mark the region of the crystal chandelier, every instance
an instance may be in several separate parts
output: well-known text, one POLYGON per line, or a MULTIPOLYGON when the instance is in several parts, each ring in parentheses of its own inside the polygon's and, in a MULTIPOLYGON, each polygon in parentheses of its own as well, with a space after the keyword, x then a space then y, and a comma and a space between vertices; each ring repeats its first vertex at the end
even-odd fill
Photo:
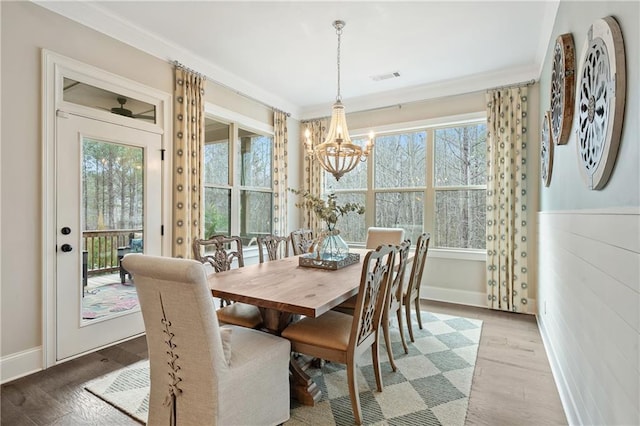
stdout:
POLYGON ((338 180, 345 174, 355 168, 360 161, 365 161, 373 147, 373 134, 369 134, 369 140, 364 148, 352 142, 347 127, 345 111, 340 92, 340 47, 342 30, 345 25, 345 21, 337 20, 333 24, 338 38, 337 59, 337 92, 336 101, 333 105, 329 129, 325 141, 314 148, 310 139, 310 134, 308 128, 305 132, 305 145, 307 152, 311 155, 315 155, 323 169, 331 173, 338 180))

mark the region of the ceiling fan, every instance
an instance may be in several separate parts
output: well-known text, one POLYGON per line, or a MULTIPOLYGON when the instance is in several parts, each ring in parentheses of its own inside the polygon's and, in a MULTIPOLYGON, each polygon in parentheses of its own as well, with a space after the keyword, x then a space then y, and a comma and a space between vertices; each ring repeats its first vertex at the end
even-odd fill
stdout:
POLYGON ((119 95, 116 99, 120 105, 117 107, 113 107, 110 109, 111 113, 121 115, 127 117, 146 120, 151 120, 155 122, 155 108, 148 111, 142 112, 144 113, 135 114, 130 110, 124 107, 128 99, 119 95), (154 115, 143 115, 150 112, 154 115))

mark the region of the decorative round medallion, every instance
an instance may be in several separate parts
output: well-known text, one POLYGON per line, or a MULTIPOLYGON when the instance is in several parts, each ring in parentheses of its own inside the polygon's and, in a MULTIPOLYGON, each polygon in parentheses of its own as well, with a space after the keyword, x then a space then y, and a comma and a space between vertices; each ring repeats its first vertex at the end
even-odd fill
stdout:
POLYGON ((541 157, 541 176, 544 186, 548 187, 550 184, 553 162, 553 156, 554 144, 552 139, 551 124, 551 113, 548 111, 544 114, 541 133, 541 149, 540 153, 541 157))
POLYGON ((552 138, 556 144, 566 144, 568 140, 573 119, 575 95, 575 52, 572 34, 568 33, 559 36, 556 41, 553 54, 553 61, 551 81, 551 124, 552 138))
POLYGON ((587 34, 582 62, 582 68, 579 76, 578 127, 577 131, 578 141, 577 147, 582 174, 588 189, 600 189, 605 186, 615 163, 619 144, 624 112, 626 84, 624 44, 620 28, 614 17, 606 17, 593 23, 587 34))

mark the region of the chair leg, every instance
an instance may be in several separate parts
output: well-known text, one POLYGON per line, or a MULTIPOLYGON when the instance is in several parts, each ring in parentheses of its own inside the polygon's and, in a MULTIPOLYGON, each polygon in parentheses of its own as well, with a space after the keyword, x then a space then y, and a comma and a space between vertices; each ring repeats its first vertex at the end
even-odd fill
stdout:
POLYGON ((405 354, 408 354, 408 347, 405 339, 403 327, 402 315, 401 311, 402 309, 402 305, 399 305, 397 311, 396 309, 396 314, 398 323, 399 333, 400 331, 401 340, 405 354))
POLYGON ((389 330, 389 324, 390 322, 388 316, 388 310, 387 310, 382 321, 382 325, 386 348, 390 364, 394 372, 397 371, 397 367, 395 363, 391 345, 391 342, 389 330))
POLYGON ((411 314, 411 310, 410 301, 409 303, 405 303, 405 310, 407 325, 409 332, 411 342, 415 342, 414 336, 412 328, 411 314))
POLYGON ((372 359, 374 370, 376 381, 378 392, 383 392, 383 385, 380 365, 379 358, 379 333, 376 333, 376 337, 371 349, 372 351, 372 359))
POLYGON ((356 367, 355 360, 351 361, 353 362, 347 364, 347 372, 350 398, 356 424, 360 425, 363 423, 362 418, 360 402, 358 390, 356 380, 356 367))
POLYGON ((420 304, 419 298, 416 298, 414 302, 415 303, 416 317, 417 315, 418 324, 420 329, 424 329, 423 328, 421 317, 420 304))

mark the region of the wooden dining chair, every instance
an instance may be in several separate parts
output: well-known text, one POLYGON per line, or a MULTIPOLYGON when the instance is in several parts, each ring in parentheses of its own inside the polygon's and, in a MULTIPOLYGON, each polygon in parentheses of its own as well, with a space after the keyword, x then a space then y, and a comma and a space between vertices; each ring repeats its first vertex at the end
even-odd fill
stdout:
POLYGON ((398 262, 398 266, 394 268, 394 276, 392 281, 386 308, 383 314, 382 324, 386 347, 389 361, 393 371, 397 371, 397 367, 395 363, 390 336, 390 323, 393 313, 396 313, 401 340, 405 354, 408 354, 408 347, 405 338, 403 329, 402 310, 404 288, 403 288, 408 261, 408 257, 411 241, 407 239, 401 243, 397 250, 398 252, 397 258, 398 262))
POLYGON ((404 238, 404 229, 400 228, 371 227, 370 226, 367 230, 366 249, 374 249, 380 245, 387 244, 396 245, 400 245, 404 238))
POLYGON ((290 343, 285 339, 255 330, 229 325, 220 326, 215 314, 215 309, 203 265, 193 260, 130 254, 123 259, 123 263, 134 278, 144 322, 149 356, 150 371, 149 414, 147 425, 275 425, 284 423, 290 416, 290 390, 289 377, 290 343))
POLYGON ((308 253, 314 244, 313 232, 309 229, 300 229, 290 232, 290 238, 292 247, 293 255, 299 255, 303 254, 308 253))
MULTIPOLYGON (((390 292, 382 318, 382 325, 386 348, 390 364, 393 371, 397 371, 392 349, 392 343, 390 337, 390 320, 395 312, 398 323, 402 345, 405 353, 409 353, 403 330, 402 307, 404 290, 403 285, 405 278, 408 261, 408 256, 411 244, 410 240, 405 240, 396 248, 398 255, 395 257, 398 262, 394 269, 390 292)), ((352 315, 355 309, 356 295, 335 308, 334 310, 352 315)))
POLYGON ((257 237, 257 242, 259 254, 259 262, 264 263, 264 252, 266 249, 268 260, 271 261, 275 260, 289 256, 289 237, 283 237, 272 235, 263 236, 257 237))
POLYGON ((411 271, 406 289, 403 296, 403 303, 405 307, 406 319, 411 341, 415 343, 412 326, 411 317, 411 304, 413 303, 419 327, 421 329, 423 328, 421 319, 420 308, 420 288, 427 255, 430 238, 430 233, 422 233, 419 237, 416 246, 414 258, 411 271))
POLYGON ((230 269, 235 261, 239 267, 244 267, 244 260, 242 244, 240 237, 236 236, 215 235, 205 239, 194 239, 192 246, 193 250, 194 258, 202 263, 208 263, 214 268, 215 272, 225 271, 230 269))
POLYGON ((379 359, 379 330, 383 313, 390 288, 390 278, 393 268, 396 249, 392 246, 381 246, 375 251, 368 252, 364 259, 356 307, 353 316, 335 311, 329 311, 315 318, 306 317, 284 329, 281 335, 290 340, 293 352, 300 353, 346 365, 350 399, 356 423, 362 424, 362 415, 356 378, 357 370, 357 360, 370 347, 378 392, 383 390, 379 359))
MULTIPOLYGON (((193 244, 193 250, 194 258, 202 263, 207 263, 212 266, 216 273, 230 270, 234 262, 237 262, 238 267, 244 267, 244 258, 241 237, 235 236, 216 235, 205 239, 194 239, 193 244)), ((237 325, 250 328, 260 328, 263 323, 262 315, 259 309, 255 306, 243 303, 231 303, 231 301, 220 299, 220 307, 217 311, 218 320, 224 323, 237 325)))

